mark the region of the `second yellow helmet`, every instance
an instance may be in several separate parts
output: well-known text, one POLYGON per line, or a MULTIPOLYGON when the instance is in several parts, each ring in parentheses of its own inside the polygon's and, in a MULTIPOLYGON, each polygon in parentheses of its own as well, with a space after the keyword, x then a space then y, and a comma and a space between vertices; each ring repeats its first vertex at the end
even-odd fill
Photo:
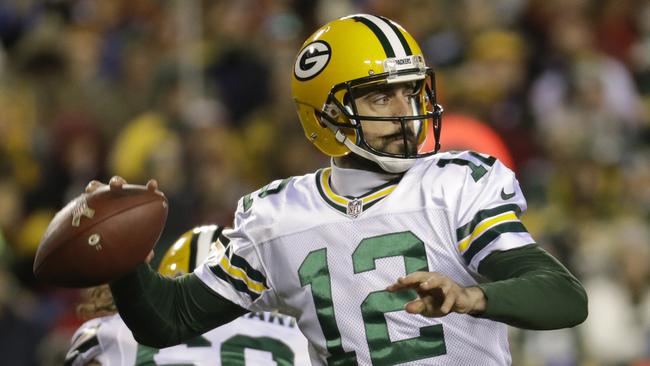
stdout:
POLYGON ((198 266, 207 258, 212 246, 218 239, 224 227, 213 225, 197 227, 184 233, 166 252, 158 268, 158 272, 165 276, 174 277, 192 272, 198 266))

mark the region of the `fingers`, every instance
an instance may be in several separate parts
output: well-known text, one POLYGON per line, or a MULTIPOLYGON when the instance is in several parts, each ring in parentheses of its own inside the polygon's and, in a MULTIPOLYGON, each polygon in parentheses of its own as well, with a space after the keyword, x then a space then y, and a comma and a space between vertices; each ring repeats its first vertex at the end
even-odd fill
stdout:
POLYGON ((417 314, 428 317, 441 317, 447 315, 450 311, 443 311, 440 305, 440 299, 439 295, 435 296, 428 296, 420 297, 405 304, 404 309, 407 313, 417 314))
POLYGON ((158 183, 155 179, 151 179, 146 183, 147 190, 152 191, 152 192, 157 190, 158 188, 158 183))
POLYGON ((397 282, 387 287, 388 291, 392 292, 404 289, 429 290, 436 288, 449 288, 451 280, 445 276, 436 272, 414 272, 402 277, 398 278, 397 282))
POLYGON ((422 299, 417 299, 409 302, 405 304, 404 308, 408 313, 417 314, 421 314, 425 313, 426 309, 426 305, 422 299))
POLYGON ((397 282, 387 287, 388 291, 392 292, 408 288, 417 288, 420 284, 428 279, 434 272, 414 272, 405 276, 398 278, 397 282))
POLYGON ((428 273, 424 280, 419 284, 419 289, 424 290, 431 290, 435 288, 440 288, 444 292, 450 288, 452 284, 451 280, 447 277, 438 273, 432 272, 433 273, 428 273))
MULTIPOLYGON (((123 178, 119 176, 113 176, 109 181, 108 185, 112 191, 117 190, 124 188, 122 187, 127 184, 127 181, 123 178)), ((93 180, 89 182, 85 188, 85 193, 91 193, 96 191, 100 188, 107 185, 97 180, 93 180)), ((156 191, 158 188, 158 183, 155 179, 151 179, 146 183, 146 188, 150 191, 156 191)))
POLYGON ((439 317, 451 313, 457 303, 459 297, 460 287, 452 280, 447 277, 436 273, 435 276, 431 276, 425 281, 420 284, 419 291, 430 296, 435 297, 439 300, 438 311, 439 317))
POLYGON ((458 298, 458 296, 456 292, 452 291, 448 291, 445 293, 443 289, 444 296, 444 300, 441 306, 440 307, 440 312, 444 315, 449 314, 452 310, 455 305, 458 298))
POLYGON ((406 304, 405 309, 407 312, 432 317, 444 316, 452 312, 457 312, 464 309, 464 304, 468 302, 464 297, 462 288, 451 279, 439 273, 433 272, 414 272, 406 276, 401 277, 393 284, 386 289, 391 292, 408 289, 412 289, 417 292, 418 298, 406 304))
POLYGON ((104 185, 104 184, 96 180, 93 180, 89 182, 85 188, 85 192, 87 193, 91 193, 95 191, 99 188, 104 185))
POLYGON ((109 181, 109 185, 111 190, 114 190, 121 189, 123 185, 127 184, 126 180, 123 178, 119 176, 113 176, 109 181))
POLYGON ((149 263, 153 260, 154 256, 154 252, 152 249, 147 256, 145 260, 145 263, 149 263))

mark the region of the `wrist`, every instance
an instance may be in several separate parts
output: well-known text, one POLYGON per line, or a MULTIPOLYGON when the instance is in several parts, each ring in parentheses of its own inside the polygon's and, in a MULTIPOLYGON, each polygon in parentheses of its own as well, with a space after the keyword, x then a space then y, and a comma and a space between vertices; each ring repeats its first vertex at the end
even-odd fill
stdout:
POLYGON ((479 315, 485 312, 487 305, 487 298, 485 294, 481 288, 477 286, 473 286, 465 289, 468 296, 470 300, 471 307, 467 314, 475 315, 479 315))

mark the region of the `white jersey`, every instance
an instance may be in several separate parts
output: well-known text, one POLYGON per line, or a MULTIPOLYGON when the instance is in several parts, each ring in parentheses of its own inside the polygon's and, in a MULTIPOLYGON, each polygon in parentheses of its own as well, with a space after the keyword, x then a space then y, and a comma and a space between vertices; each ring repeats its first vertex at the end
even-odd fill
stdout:
POLYGON ((440 153, 420 160, 398 180, 390 182, 360 197, 344 197, 336 194, 330 185, 330 167, 308 175, 274 182, 240 200, 232 229, 224 231, 214 251, 195 272, 212 290, 251 311, 277 309, 298 319, 298 325, 309 341, 312 364, 320 365, 506 365, 511 363, 506 324, 455 313, 439 318, 428 318, 403 311, 404 303, 417 297, 413 291, 390 293, 384 290, 399 277, 415 271, 436 271, 448 276, 462 286, 471 286, 483 281, 477 270, 482 260, 491 253, 532 244, 533 240, 517 216, 526 209, 526 203, 514 174, 494 158, 472 152, 440 153))
POLYGON ((94 360, 105 366, 193 365, 197 366, 220 365, 262 366, 269 365, 287 366, 292 365, 310 365, 307 341, 298 329, 293 318, 278 314, 266 312, 247 314, 227 324, 177 346, 161 349, 151 348, 137 343, 131 332, 118 314, 92 319, 84 323, 72 336, 71 347, 66 356, 65 365, 78 366, 86 365, 89 361, 94 360))

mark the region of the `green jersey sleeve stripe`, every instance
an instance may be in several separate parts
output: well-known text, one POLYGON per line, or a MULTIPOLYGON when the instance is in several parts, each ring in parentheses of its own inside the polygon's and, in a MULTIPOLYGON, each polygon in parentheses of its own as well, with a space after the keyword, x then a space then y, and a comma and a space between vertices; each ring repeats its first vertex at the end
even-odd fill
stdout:
POLYGON ((506 222, 495 226, 486 231, 479 237, 473 241, 463 255, 466 263, 469 264, 475 255, 503 233, 509 233, 528 232, 521 222, 506 222))
POLYGON ((464 225, 457 229, 456 233, 457 237, 457 241, 460 241, 468 236, 473 232, 477 225, 486 219, 510 211, 514 211, 518 217, 521 213, 521 209, 518 205, 514 204, 508 204, 499 206, 492 208, 479 211, 470 222, 464 225))
POLYGON ((260 272, 252 267, 244 258, 233 253, 229 245, 226 248, 225 255, 228 256, 231 265, 239 268, 244 271, 249 278, 264 285, 265 288, 268 288, 265 276, 260 272))
POLYGON ((79 357, 80 353, 77 351, 73 351, 67 355, 64 361, 63 366, 69 366, 73 365, 73 362, 79 357))
POLYGON ((261 295, 257 293, 252 291, 251 291, 244 281, 234 278, 228 275, 219 265, 209 267, 212 272, 219 278, 224 281, 230 283, 237 291, 242 292, 248 294, 251 298, 253 302, 261 295))
POLYGON ((75 346, 74 349, 69 352, 65 359, 64 364, 65 366, 72 365, 74 360, 79 356, 84 353, 91 349, 91 348, 99 345, 99 341, 96 335, 75 346))
POLYGON ((196 255, 197 251, 198 241, 200 234, 196 232, 192 233, 192 237, 190 243, 190 251, 189 262, 188 271, 193 271, 196 266, 196 255))
POLYGON ((230 243, 230 239, 229 239, 222 233, 221 233, 218 235, 218 239, 224 247, 228 247, 226 246, 230 243))

